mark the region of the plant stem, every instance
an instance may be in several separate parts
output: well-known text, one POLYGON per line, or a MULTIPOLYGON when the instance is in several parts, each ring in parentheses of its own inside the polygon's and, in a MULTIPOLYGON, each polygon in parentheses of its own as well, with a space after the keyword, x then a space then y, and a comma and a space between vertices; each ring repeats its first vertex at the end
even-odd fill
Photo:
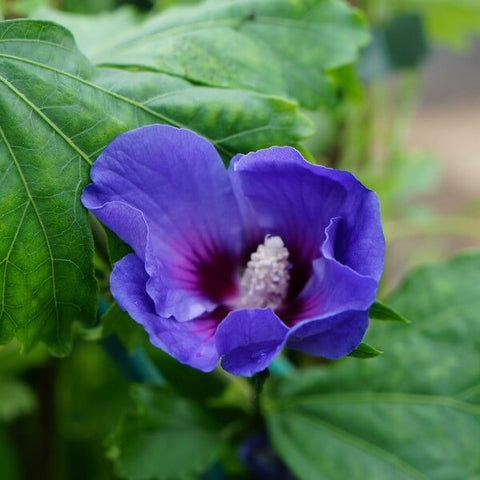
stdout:
POLYGON ((138 347, 130 354, 116 335, 112 335, 101 340, 100 343, 105 351, 125 377, 130 381, 160 385, 165 384, 165 379, 143 349, 138 347))
POLYGON ((264 386, 266 381, 270 375, 269 369, 268 368, 264 370, 259 372, 252 377, 252 382, 254 390, 254 394, 253 403, 255 415, 260 415, 261 409, 260 403, 261 395, 264 386))
MULTIPOLYGON (((126 378, 131 381, 161 385, 167 382, 148 355, 141 347, 137 347, 133 352, 129 352, 120 340, 116 335, 110 335, 99 342, 111 359, 126 378)), ((103 297, 99 297, 98 316, 98 322, 101 316, 108 310, 109 304, 103 297)))

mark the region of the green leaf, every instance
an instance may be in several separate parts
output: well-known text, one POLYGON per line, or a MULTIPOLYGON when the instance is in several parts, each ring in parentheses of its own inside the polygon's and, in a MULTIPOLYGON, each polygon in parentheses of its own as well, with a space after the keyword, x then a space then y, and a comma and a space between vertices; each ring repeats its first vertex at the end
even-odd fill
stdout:
POLYGON ((93 246, 86 214, 79 201, 80 192, 87 179, 91 159, 74 134, 80 136, 86 125, 80 123, 84 109, 72 89, 68 92, 64 87, 65 78, 55 77, 58 66, 63 66, 66 75, 79 75, 89 67, 76 51, 72 40, 63 30, 38 23, 5 21, 0 24, 0 39, 2 47, 0 55, 0 174, 1 190, 0 209, 2 217, 0 235, 0 343, 6 343, 15 335, 28 349, 41 338, 55 355, 65 355, 70 349, 74 323, 94 319, 96 288, 91 261, 93 246), (48 69, 42 65, 49 63, 48 69))
MULTIPOLYGON (((138 27, 124 32, 119 28, 117 36, 89 51, 92 60, 98 64, 126 67, 139 67, 167 73, 200 84, 218 87, 237 88, 295 98, 304 106, 312 108, 334 99, 334 87, 326 75, 327 71, 352 63, 356 60, 359 49, 367 43, 369 37, 361 15, 340 0, 246 0, 242 1, 210 1, 193 6, 173 8, 153 17, 138 27)), ((84 31, 68 22, 81 45, 89 43, 84 31)), ((97 30, 96 20, 92 18, 90 30, 97 30)))
POLYGON ((125 32, 139 23, 141 18, 134 8, 126 5, 113 11, 107 11, 93 15, 74 13, 70 13, 47 7, 36 10, 30 17, 42 20, 48 20, 60 24, 68 29, 74 34, 76 42, 80 50, 90 58, 94 58, 98 49, 103 49, 110 43, 114 42, 118 32, 125 32))
POLYGON ((217 456, 223 444, 218 432, 212 425, 212 421, 195 403, 164 389, 141 386, 134 390, 137 406, 136 410, 128 412, 122 420, 117 430, 112 436, 109 456, 114 460, 118 473, 122 476, 132 480, 155 479, 172 479, 195 478, 207 469, 217 456))
MULTIPOLYGON (((128 391, 129 385, 128 381, 99 345, 85 342, 79 342, 72 354, 57 364, 55 387, 55 411, 56 425, 59 432, 64 432, 66 447, 69 441, 76 440, 84 443, 82 452, 89 452, 91 447, 96 450, 101 449, 102 442, 118 423, 120 417, 132 404, 128 391), (88 442, 89 446, 84 445, 88 442)), ((71 478, 76 476, 65 474, 65 478, 71 478)), ((75 443, 68 448, 78 448, 75 443)), ((101 452, 94 457, 103 456, 101 452)), ((74 468, 74 464, 69 466, 70 470, 74 468)), ((90 476, 84 477, 79 478, 94 478, 90 476)))
POLYGON ((358 347, 347 356, 366 359, 367 358, 373 358, 382 354, 383 352, 368 344, 364 342, 361 342, 358 347))
POLYGON ((391 321, 395 321, 404 323, 409 324, 411 322, 399 313, 389 306, 377 300, 369 309, 369 317, 374 320, 391 321))
POLYGON ((308 118, 300 114, 295 103, 276 97, 240 90, 195 86, 184 80, 164 74, 145 72, 135 72, 110 69, 97 69, 94 79, 95 85, 136 106, 140 113, 149 114, 150 122, 167 123, 180 127, 187 127, 200 133, 214 143, 218 150, 229 158, 239 152, 245 152, 273 145, 287 145, 295 144, 313 133, 312 123, 308 118))
POLYGON ((366 340, 385 345, 385 353, 373 362, 336 362, 331 368, 311 369, 271 383, 264 403, 270 436, 275 447, 297 477, 305 480, 323 478, 331 480, 375 478, 452 480, 462 478, 477 478, 480 474, 480 463, 476 439, 480 438, 480 380, 478 368, 473 368, 480 350, 480 327, 478 285, 480 274, 480 255, 461 255, 446 263, 425 267, 412 274, 388 301, 415 321, 410 328, 393 322, 378 323, 370 331, 366 340))
POLYGON ((13 378, 0 378, 0 421, 11 421, 17 417, 32 412, 36 405, 36 399, 32 391, 25 383, 13 378))
POLYGON ((192 128, 211 140, 225 157, 274 144, 293 144, 311 133, 311 125, 292 102, 251 92, 194 86, 183 80, 155 73, 97 70, 78 52, 69 31, 48 22, 19 20, 0 22, 0 183, 2 191, 0 202, 1 221, 0 230, 0 343, 6 343, 16 336, 27 349, 42 339, 53 354, 64 355, 70 351, 75 323, 94 321, 96 310, 96 286, 92 259, 93 245, 86 212, 80 202, 81 191, 87 182, 90 165, 107 143, 120 133, 145 124, 164 123, 192 128))

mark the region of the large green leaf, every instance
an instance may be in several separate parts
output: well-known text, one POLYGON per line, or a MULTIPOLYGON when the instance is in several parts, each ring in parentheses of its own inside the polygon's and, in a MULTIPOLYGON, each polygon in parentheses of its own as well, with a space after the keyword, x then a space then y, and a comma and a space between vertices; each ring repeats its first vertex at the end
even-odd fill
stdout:
MULTIPOLYGON (((134 66, 172 74, 203 85, 245 89, 297 99, 304 106, 312 108, 333 99, 333 86, 327 71, 354 62, 360 49, 368 40, 368 34, 361 16, 342 0, 230 0, 220 2, 213 0, 198 5, 171 9, 153 17, 136 28, 120 29, 107 41, 93 46, 88 36, 103 26, 92 16, 90 32, 84 29, 85 19, 77 26, 64 14, 63 19, 82 45, 86 45, 91 59, 96 63, 127 67, 134 66)), ((62 17, 55 15, 54 19, 62 22, 62 17)))
MULTIPOLYGON (((91 260, 93 247, 88 227, 86 212, 81 208, 78 197, 87 179, 91 159, 84 145, 90 126, 81 118, 86 116, 86 105, 73 88, 67 89, 68 75, 83 75, 88 69, 87 63, 76 50, 72 38, 61 29, 39 23, 6 21, 0 24, 0 184, 1 192, 0 263, 0 341, 5 344, 15 335, 28 347, 40 339, 44 340, 55 354, 64 354, 69 350, 74 322, 93 319, 95 308, 95 296, 96 288, 91 260)), ((94 115, 94 109, 88 116, 94 115)))
POLYGON ((352 479, 377 478, 450 480, 476 478, 480 475, 480 460, 477 441, 480 437, 480 371, 477 367, 480 349, 480 298, 477 293, 480 274, 480 255, 463 255, 444 264, 425 267, 412 274, 388 302, 413 321, 409 326, 389 322, 375 323, 366 339, 386 350, 382 356, 367 362, 348 360, 337 363, 330 368, 312 369, 271 385, 265 403, 270 434, 275 447, 296 475, 303 479, 352 479))
POLYGON ((105 145, 119 133, 145 124, 165 123, 192 128, 210 139, 224 156, 274 144, 294 144, 312 131, 309 121, 299 114, 295 104, 282 99, 244 91, 196 87, 181 79, 153 73, 96 70, 78 51, 69 32, 58 26, 47 22, 19 21, 0 22, 0 216, 0 343, 6 343, 15 335, 27 347, 42 339, 54 354, 64 355, 70 350, 73 328, 76 323, 93 320, 96 308, 96 287, 93 275, 91 235, 86 214, 80 203, 80 194, 88 179, 89 167, 105 145))
POLYGON ((205 471, 215 458, 222 446, 222 441, 212 422, 195 403, 164 389, 149 387, 138 387, 135 391, 136 409, 126 414, 111 440, 110 456, 114 460, 119 474, 123 477, 140 480, 198 478, 197 475, 205 471))
POLYGON ((125 32, 140 22, 141 17, 132 6, 126 5, 113 11, 105 11, 102 13, 91 15, 75 13, 70 13, 49 7, 43 7, 33 12, 29 17, 44 20, 49 20, 59 24, 67 28, 74 34, 76 42, 79 48, 87 57, 91 58, 95 57, 97 50, 105 48, 108 43, 114 42, 118 32, 125 32))
POLYGON ((146 116, 142 123, 168 123, 181 127, 187 127, 200 133, 213 142, 219 151, 228 157, 238 152, 245 152, 272 145, 294 144, 313 133, 312 123, 304 116, 299 114, 297 106, 292 102, 279 98, 242 90, 195 86, 184 80, 160 73, 126 71, 110 69, 98 69, 95 74, 95 84, 108 92, 117 99, 134 106, 137 114, 146 116))

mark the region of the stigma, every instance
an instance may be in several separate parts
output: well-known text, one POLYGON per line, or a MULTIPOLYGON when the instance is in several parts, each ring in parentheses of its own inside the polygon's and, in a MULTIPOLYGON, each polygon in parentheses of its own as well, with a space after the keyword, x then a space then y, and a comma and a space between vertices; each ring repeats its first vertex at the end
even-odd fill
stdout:
POLYGON ((290 265, 288 261, 289 253, 281 237, 267 235, 263 243, 258 246, 255 252, 252 253, 242 277, 240 281, 240 298, 238 304, 238 308, 262 308, 269 307, 274 310, 281 307, 287 295, 289 285, 290 277, 289 269, 290 265))

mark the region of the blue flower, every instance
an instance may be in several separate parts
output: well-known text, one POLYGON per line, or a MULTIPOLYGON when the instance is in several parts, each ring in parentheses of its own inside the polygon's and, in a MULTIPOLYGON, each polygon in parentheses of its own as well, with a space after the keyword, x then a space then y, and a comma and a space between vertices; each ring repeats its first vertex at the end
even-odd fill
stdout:
POLYGON ((377 197, 348 173, 310 164, 292 147, 274 147, 234 157, 226 171, 217 152, 208 141, 190 131, 163 125, 151 125, 119 135, 102 153, 90 171, 93 183, 84 190, 82 203, 135 251, 116 263, 110 279, 111 291, 119 306, 146 329, 152 343, 185 364, 204 371, 212 371, 221 359, 223 369, 236 375, 250 376, 266 368, 284 347, 331 359, 343 357, 359 346, 368 325, 368 309, 374 300, 384 258, 384 243, 377 197))

